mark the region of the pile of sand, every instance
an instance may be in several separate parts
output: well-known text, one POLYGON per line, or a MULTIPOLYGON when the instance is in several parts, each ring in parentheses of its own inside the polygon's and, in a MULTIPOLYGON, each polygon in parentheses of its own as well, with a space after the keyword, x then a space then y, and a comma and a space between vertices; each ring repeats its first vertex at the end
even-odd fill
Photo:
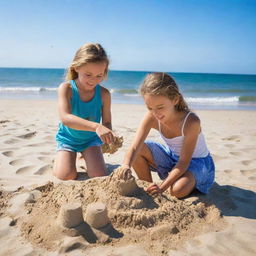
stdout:
POLYGON ((120 245, 129 243, 138 244, 146 250, 156 253, 152 255, 166 255, 168 250, 176 248, 191 236, 214 230, 220 230, 223 226, 219 210, 212 205, 208 207, 196 197, 191 197, 185 200, 179 200, 170 196, 168 192, 154 198, 147 194, 143 188, 149 186, 147 182, 136 180, 132 175, 123 175, 121 169, 117 169, 111 176, 96 178, 84 181, 73 181, 56 184, 50 182, 45 185, 22 193, 30 194, 25 207, 24 214, 20 216, 17 222, 25 238, 34 245, 52 251, 59 247, 60 252, 68 251, 75 247, 82 249, 93 247, 95 243, 120 245), (67 242, 67 237, 73 237, 71 242, 67 242), (97 217, 91 222, 92 213, 97 217), (63 220, 63 213, 69 219, 63 220), (164 247, 164 251, 156 251, 164 247), (71 224, 66 225, 67 221, 71 224))
POLYGON ((11 196, 11 193, 8 192, 0 189, 0 218, 5 212, 5 210, 8 206, 8 202, 11 196))
POLYGON ((114 154, 118 149, 122 147, 123 143, 123 137, 118 137, 118 136, 114 138, 114 142, 110 144, 103 144, 102 147, 102 151, 103 153, 114 154))

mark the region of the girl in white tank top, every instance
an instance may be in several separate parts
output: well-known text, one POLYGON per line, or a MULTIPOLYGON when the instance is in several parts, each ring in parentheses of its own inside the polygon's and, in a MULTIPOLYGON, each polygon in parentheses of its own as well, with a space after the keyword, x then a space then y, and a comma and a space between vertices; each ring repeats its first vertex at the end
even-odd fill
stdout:
POLYGON ((132 144, 126 154, 122 165, 124 169, 129 169, 133 167, 139 179, 152 182, 151 170, 155 170, 163 181, 161 184, 152 184, 145 190, 149 193, 153 195, 163 192, 168 189, 172 195, 181 198, 190 194, 195 188, 204 193, 208 193, 214 181, 214 176, 215 170, 214 163, 206 144, 202 131, 199 117, 190 111, 176 83, 172 77, 165 73, 153 73, 146 76, 141 86, 140 91, 148 108, 148 112, 142 121, 132 144), (165 144, 149 141, 144 141, 152 128, 158 130, 165 144))
MULTIPOLYGON (((165 137, 161 132, 161 124, 159 120, 158 122, 159 128, 159 132, 161 137, 170 148, 173 152, 175 154, 178 156, 179 156, 181 151, 184 139, 184 127, 186 123, 187 119, 192 112, 189 112, 185 117, 184 121, 183 122, 181 132, 181 136, 175 137, 170 139, 165 137)), ((203 133, 201 131, 198 136, 197 142, 195 147, 194 150, 192 157, 195 158, 205 157, 209 154, 203 133)))

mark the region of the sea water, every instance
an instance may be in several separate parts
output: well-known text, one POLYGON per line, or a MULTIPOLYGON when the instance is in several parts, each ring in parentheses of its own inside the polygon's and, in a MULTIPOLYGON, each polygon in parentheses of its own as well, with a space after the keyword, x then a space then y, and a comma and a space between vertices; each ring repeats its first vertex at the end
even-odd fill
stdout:
MULTIPOLYGON (((191 73, 184 73, 168 72, 173 76, 186 100, 192 109, 223 109, 256 110, 256 75, 225 74, 191 73)), ((57 89, 60 83, 64 81, 65 69, 22 68, 0 68, 0 98, 17 99, 15 98, 36 99, 57 99, 57 89)), ((112 103, 143 104, 143 100, 139 94, 138 89, 145 76, 151 72, 141 71, 119 71, 109 70, 108 79, 100 83, 111 91, 112 103)))

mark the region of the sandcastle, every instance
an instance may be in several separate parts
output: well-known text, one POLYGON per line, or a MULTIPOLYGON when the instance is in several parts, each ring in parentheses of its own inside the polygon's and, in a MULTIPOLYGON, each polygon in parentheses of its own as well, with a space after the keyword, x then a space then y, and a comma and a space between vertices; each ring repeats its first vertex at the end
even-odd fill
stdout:
POLYGON ((100 202, 95 202, 97 203, 92 203, 87 206, 86 213, 85 221, 92 227, 97 229, 105 227, 106 225, 110 223, 110 221, 107 214, 107 210, 106 205, 100 202))
MULTIPOLYGON (((110 218, 109 220, 107 208, 105 204, 101 202, 92 203, 88 204, 86 209, 85 216, 84 220, 82 210, 81 204, 77 203, 72 203, 64 204, 60 209, 58 217, 58 224, 62 227, 67 229, 71 229, 76 227, 83 223, 84 221, 93 228, 99 229, 104 227, 110 223, 110 218)), ((130 169, 125 169, 120 167, 113 173, 112 177, 115 181, 117 185, 117 189, 120 195, 125 196, 129 196, 137 192, 138 187, 134 177, 132 174, 130 169)))
MULTIPOLYGON (((42 195, 33 202, 27 205, 28 216, 21 218, 21 227, 22 233, 31 243, 45 248, 50 251, 60 244, 62 252, 79 242, 85 248, 96 243, 100 243, 104 245, 110 242, 114 245, 125 241, 133 243, 144 242, 147 249, 149 244, 162 243, 163 246, 170 245, 169 248, 178 241, 184 241, 192 233, 199 234, 197 227, 199 225, 207 231, 213 228, 215 221, 219 220, 220 216, 218 209, 213 206, 206 206, 196 198, 190 198, 190 200, 180 200, 165 192, 161 195, 154 197, 145 192, 144 188, 149 185, 146 181, 135 180, 130 169, 118 167, 110 176, 91 179, 85 181, 55 184, 50 183, 36 188, 41 191, 42 195), (42 220, 48 228, 42 228, 42 220), (65 241, 69 241, 66 245, 65 241)), ((160 251, 154 255, 160 255, 160 251)))
POLYGON ((58 222, 60 226, 67 228, 73 228, 77 226, 83 222, 83 217, 81 205, 78 203, 68 203, 70 204, 65 204, 61 207, 58 218, 58 222))
POLYGON ((120 168, 116 169, 112 176, 116 183, 118 191, 122 196, 130 196, 134 194, 138 189, 138 187, 134 176, 132 176, 132 173, 130 169, 126 168, 118 167, 120 168))
POLYGON ((108 223, 109 225, 110 221, 108 217, 106 205, 105 204, 100 202, 95 202, 97 203, 92 203, 87 206, 85 216, 85 220, 84 220, 82 210, 81 204, 77 203, 72 203, 64 204, 61 208, 59 212, 58 219, 57 223, 61 228, 68 229, 76 228, 77 227, 85 222, 93 228, 99 229, 105 227, 108 223))

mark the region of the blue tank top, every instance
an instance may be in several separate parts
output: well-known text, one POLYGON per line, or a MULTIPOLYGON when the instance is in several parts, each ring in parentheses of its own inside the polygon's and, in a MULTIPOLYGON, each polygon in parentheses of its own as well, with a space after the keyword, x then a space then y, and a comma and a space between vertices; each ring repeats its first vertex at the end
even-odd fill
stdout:
MULTIPOLYGON (((77 86, 74 80, 71 80, 70 83, 72 88, 71 107, 71 113, 77 116, 87 120, 95 122, 100 123, 102 115, 102 109, 101 88, 99 84, 95 88, 95 93, 93 97, 90 101, 85 102, 80 99, 80 97, 77 86)), ((95 132, 78 130, 70 128, 66 126, 60 121, 58 131, 56 136, 56 140, 62 143, 75 146, 79 146, 89 142, 94 139, 99 138, 95 132)))

